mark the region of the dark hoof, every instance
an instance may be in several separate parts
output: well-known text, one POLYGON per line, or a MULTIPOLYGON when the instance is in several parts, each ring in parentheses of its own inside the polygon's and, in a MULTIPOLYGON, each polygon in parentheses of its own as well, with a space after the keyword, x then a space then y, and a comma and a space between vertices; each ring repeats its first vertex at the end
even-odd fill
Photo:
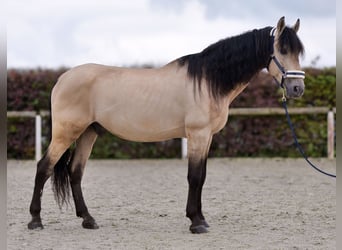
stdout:
POLYGON ((90 229, 98 229, 99 227, 93 218, 87 218, 89 219, 84 219, 82 223, 83 228, 90 229))
POLYGON ((31 222, 28 223, 28 229, 32 230, 35 229, 42 229, 44 228, 42 224, 41 219, 32 219, 31 222))
POLYGON ((204 220, 202 220, 201 223, 204 227, 209 228, 210 227, 208 223, 204 220))
POLYGON ((192 226, 191 224, 190 229, 191 233, 196 234, 206 233, 208 232, 207 228, 203 225, 192 226))

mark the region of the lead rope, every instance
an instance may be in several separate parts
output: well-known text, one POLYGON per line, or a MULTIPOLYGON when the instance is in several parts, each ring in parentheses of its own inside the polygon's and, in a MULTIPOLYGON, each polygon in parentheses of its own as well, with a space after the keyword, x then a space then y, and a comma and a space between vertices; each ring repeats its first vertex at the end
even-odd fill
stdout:
POLYGON ((331 174, 324 171, 315 166, 308 158, 305 153, 303 149, 299 143, 292 123, 288 112, 285 94, 285 90, 283 89, 282 88, 283 92, 282 103, 285 110, 286 117, 290 128, 291 129, 295 144, 296 147, 303 157, 307 162, 310 166, 319 172, 326 175, 331 177, 336 178, 336 175, 331 174))

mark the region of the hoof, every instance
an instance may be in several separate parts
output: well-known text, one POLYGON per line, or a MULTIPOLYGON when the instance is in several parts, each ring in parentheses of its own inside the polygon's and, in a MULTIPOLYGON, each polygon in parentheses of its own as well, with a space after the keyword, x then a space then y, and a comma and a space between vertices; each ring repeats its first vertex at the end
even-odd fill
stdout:
POLYGON ((82 223, 82 227, 88 229, 98 229, 99 227, 93 218, 89 218, 91 219, 84 219, 82 223))
POLYGON ((209 228, 210 227, 208 223, 204 220, 202 220, 201 223, 204 227, 209 228))
POLYGON ((32 219, 31 222, 28 223, 28 229, 32 230, 35 229, 42 229, 44 228, 42 224, 41 219, 32 219))
POLYGON ((191 224, 190 229, 191 233, 196 234, 207 233, 208 231, 206 226, 202 225, 192 226, 191 224))

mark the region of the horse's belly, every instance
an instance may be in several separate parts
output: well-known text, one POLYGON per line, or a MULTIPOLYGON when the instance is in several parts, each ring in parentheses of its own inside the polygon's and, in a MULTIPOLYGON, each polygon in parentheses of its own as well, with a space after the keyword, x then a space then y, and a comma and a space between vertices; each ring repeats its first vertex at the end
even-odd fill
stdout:
POLYGON ((133 141, 146 142, 161 141, 174 138, 179 138, 185 136, 185 130, 183 122, 180 121, 176 122, 175 120, 159 118, 160 119, 145 119, 149 117, 148 116, 143 119, 139 119, 139 115, 133 116, 128 114, 124 114, 120 115, 117 114, 110 118, 104 116, 104 119, 100 119, 98 122, 111 133, 120 137, 127 140, 133 141))
POLYGON ((109 129, 105 128, 110 132, 115 135, 123 139, 140 142, 151 142, 162 141, 174 138, 178 138, 185 137, 185 132, 184 127, 166 129, 164 130, 146 129, 140 128, 138 129, 133 127, 127 126, 122 127, 120 126, 111 126, 109 129))

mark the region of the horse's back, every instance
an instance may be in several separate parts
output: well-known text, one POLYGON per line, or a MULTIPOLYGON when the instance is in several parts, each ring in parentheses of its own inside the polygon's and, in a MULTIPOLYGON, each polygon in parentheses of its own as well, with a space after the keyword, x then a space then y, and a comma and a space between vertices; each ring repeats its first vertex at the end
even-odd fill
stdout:
POLYGON ((98 122, 109 131, 126 139, 141 141, 152 141, 184 136, 184 107, 185 103, 184 74, 175 74, 174 67, 153 69, 137 69, 125 68, 93 64, 84 64, 71 69, 63 74, 59 79, 53 90, 52 97, 53 116, 59 116, 63 120, 69 120, 74 119, 83 126, 89 125, 93 122, 98 122))

